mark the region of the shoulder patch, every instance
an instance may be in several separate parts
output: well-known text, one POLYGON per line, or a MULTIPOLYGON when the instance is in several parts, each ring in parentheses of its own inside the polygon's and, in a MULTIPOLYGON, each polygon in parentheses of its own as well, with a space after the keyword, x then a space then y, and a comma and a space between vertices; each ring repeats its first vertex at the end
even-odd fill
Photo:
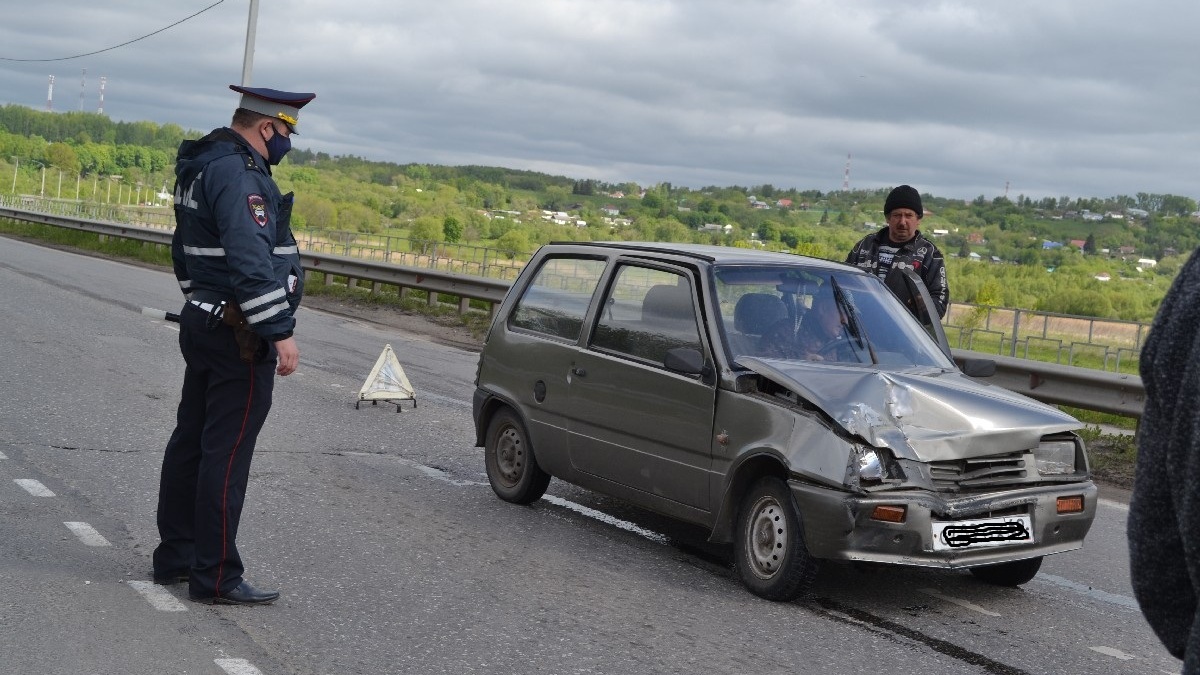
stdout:
POLYGON ((258 194, 252 194, 247 197, 249 210, 255 222, 261 227, 265 227, 268 222, 266 204, 262 196, 258 194))

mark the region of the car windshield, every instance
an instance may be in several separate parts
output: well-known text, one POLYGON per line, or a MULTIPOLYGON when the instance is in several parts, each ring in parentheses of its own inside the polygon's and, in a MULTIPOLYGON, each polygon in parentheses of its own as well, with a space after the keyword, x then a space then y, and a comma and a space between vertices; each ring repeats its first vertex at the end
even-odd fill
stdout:
POLYGON ((744 356, 803 361, 819 361, 872 366, 954 368, 952 362, 883 283, 871 275, 799 265, 777 266, 725 265, 713 270, 720 316, 731 360, 744 356))

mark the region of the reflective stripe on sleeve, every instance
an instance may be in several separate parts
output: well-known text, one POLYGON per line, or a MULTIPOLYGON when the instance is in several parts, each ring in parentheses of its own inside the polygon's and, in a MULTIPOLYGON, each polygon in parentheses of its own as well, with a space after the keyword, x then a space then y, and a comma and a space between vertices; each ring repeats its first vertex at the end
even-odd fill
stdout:
POLYGON ((257 297, 248 300, 244 302, 239 303, 243 311, 246 312, 262 305, 286 298, 285 290, 281 287, 257 297))
POLYGON ((224 257, 226 254, 224 249, 219 247, 215 248, 208 248, 184 246, 183 249, 185 254, 196 256, 211 257, 224 257))
POLYGON ((286 302, 271 305, 262 311, 252 315, 246 315, 247 322, 251 324, 257 324, 275 316, 280 313, 286 310, 288 306, 286 302))
POLYGON ((275 247, 273 250, 273 254, 277 255, 281 255, 298 254, 298 247, 294 245, 290 246, 275 247))

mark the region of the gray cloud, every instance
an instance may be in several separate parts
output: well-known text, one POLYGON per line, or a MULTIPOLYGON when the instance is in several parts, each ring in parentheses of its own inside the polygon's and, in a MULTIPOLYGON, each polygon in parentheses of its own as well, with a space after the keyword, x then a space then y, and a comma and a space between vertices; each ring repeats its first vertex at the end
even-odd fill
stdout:
MULTIPOLYGON (((737 3, 712 0, 534 0, 518 3, 448 0, 435 3, 370 0, 342 3, 306 0, 260 4, 252 84, 319 94, 302 115, 300 147, 385 161, 497 165, 620 182, 793 187, 834 191, 842 185, 847 154, 852 155, 851 187, 871 189, 906 182, 947 197, 1010 196, 1107 196, 1151 191, 1197 196, 1200 138, 1194 123, 1200 90, 1190 33, 1200 17, 1200 6, 1176 0, 1137 5, 1116 0, 1010 0, 1003 3, 921 0, 753 0, 737 3)), ((199 132, 226 122, 236 98, 225 86, 240 81, 248 4, 229 0, 181 25, 125 47, 80 59, 51 62, 0 61, 0 102, 44 108, 48 74, 56 74, 55 110, 79 109, 81 69, 88 69, 83 109, 95 110, 99 77, 106 76, 105 112, 115 119, 172 122, 199 132)), ((163 4, 146 0, 110 0, 101 7, 78 0, 54 0, 24 7, 0 26, 0 58, 50 59, 103 49, 161 28, 211 4, 205 0, 163 4)))

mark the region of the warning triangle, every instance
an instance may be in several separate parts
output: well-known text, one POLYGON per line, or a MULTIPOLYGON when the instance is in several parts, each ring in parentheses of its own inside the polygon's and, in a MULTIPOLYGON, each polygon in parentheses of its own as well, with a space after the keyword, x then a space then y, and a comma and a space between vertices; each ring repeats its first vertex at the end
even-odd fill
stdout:
MULTIPOLYGON (((416 404, 415 392, 408 380, 391 346, 387 344, 377 360, 371 372, 359 393, 359 401, 393 401, 412 400, 415 408, 416 404)), ((397 413, 401 409, 397 403, 397 413)))

